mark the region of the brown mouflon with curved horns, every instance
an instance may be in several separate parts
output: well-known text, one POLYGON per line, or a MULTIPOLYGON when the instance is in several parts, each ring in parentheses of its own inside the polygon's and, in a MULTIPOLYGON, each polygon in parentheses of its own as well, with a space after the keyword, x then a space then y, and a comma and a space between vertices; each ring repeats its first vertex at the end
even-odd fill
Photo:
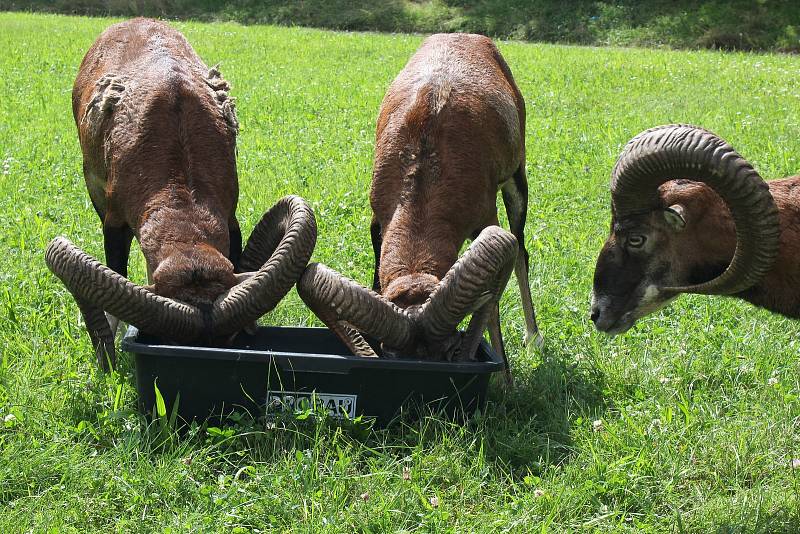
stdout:
MULTIPOLYGON (((491 40, 479 35, 441 34, 428 37, 388 89, 378 115, 371 197, 373 213, 371 232, 375 261, 374 289, 380 296, 341 279, 319 266, 308 270, 298 286, 304 299, 331 328, 338 330, 355 352, 373 356, 373 351, 360 340, 353 341, 353 328, 376 337, 391 349, 431 354, 438 351, 450 357, 458 349, 455 326, 468 314, 474 312, 471 339, 477 343, 487 323, 494 348, 504 356, 499 320, 498 300, 513 267, 519 282, 526 322, 526 341, 540 341, 528 281, 528 258, 523 236, 527 207, 527 181, 525 171, 525 104, 506 63, 491 40), (496 194, 501 190, 513 234, 498 229, 496 194), (457 264, 458 251, 467 238, 477 239, 457 264), (403 335, 386 337, 390 324, 397 326, 403 335), (334 306, 318 293, 334 298, 338 295, 345 299, 334 306)), ((460 349, 460 357, 472 357, 473 348, 460 349)))
POLYGON ((709 131, 689 125, 666 125, 645 131, 630 141, 619 158, 612 174, 612 213, 611 232, 598 258, 595 272, 591 316, 598 330, 613 334, 625 332, 640 318, 662 307, 682 292, 733 296, 792 318, 800 318, 800 263, 800 176, 767 182, 727 143, 709 131))
POLYGON ((48 266, 72 292, 82 312, 102 368, 115 364, 114 337, 118 318, 165 339, 188 342, 225 339, 273 308, 301 275, 315 244, 316 228, 312 210, 298 197, 285 197, 258 222, 244 250, 235 211, 238 199, 236 160, 237 120, 228 85, 216 68, 208 69, 181 34, 160 21, 135 19, 108 27, 84 56, 73 90, 73 112, 83 153, 84 176, 91 200, 102 222, 106 260, 110 269, 101 265, 62 237, 52 240, 45 255, 48 266), (135 235, 145 256, 150 287, 137 286, 126 279, 130 244, 135 235))

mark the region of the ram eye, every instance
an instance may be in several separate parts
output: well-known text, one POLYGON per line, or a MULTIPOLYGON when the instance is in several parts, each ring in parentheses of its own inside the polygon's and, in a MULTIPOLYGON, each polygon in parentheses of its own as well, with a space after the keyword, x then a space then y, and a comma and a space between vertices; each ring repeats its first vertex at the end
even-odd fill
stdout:
POLYGON ((627 243, 629 247, 635 248, 639 248, 643 246, 646 240, 646 237, 641 235, 633 235, 628 238, 627 243))

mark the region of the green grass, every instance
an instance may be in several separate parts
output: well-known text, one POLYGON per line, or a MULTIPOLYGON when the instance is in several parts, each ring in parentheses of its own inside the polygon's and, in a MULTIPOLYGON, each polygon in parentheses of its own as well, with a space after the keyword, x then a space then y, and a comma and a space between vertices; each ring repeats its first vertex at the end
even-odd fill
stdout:
POLYGON ((346 30, 398 32, 468 32, 522 40, 578 44, 743 50, 800 51, 800 5, 794 0, 452 0, 108 0, 0 0, 0 10, 28 10, 82 15, 153 16, 195 20, 232 21, 248 24, 274 24, 346 30))
MULTIPOLYGON (((223 433, 196 429, 161 444, 163 434, 136 415, 132 362, 124 354, 118 376, 98 373, 72 297, 44 266, 43 249, 52 236, 63 234, 102 259, 101 230, 82 182, 80 151, 70 108, 70 89, 83 53, 111 20, 0 13, 0 280, 0 531, 81 532, 295 531, 304 532, 561 532, 565 531, 660 532, 796 532, 800 523, 800 470, 791 470, 791 458, 800 458, 800 324, 730 299, 684 296, 622 337, 610 339, 595 332, 587 317, 594 259, 606 235, 609 218, 608 174, 624 142, 644 128, 667 122, 694 122, 722 134, 768 178, 793 174, 800 166, 799 57, 734 53, 653 51, 499 43, 528 104, 527 150, 530 197, 527 242, 532 258, 533 293, 546 343, 543 355, 528 355, 521 346, 523 320, 516 286, 512 281, 502 300, 503 326, 518 383, 510 393, 494 386, 487 412, 463 428, 432 419, 385 431, 343 430, 328 422, 297 421, 269 429, 245 422, 223 433)), ((420 42, 420 36, 359 34, 227 24, 177 23, 208 64, 220 62, 238 100, 239 122, 240 219, 247 234, 262 212, 284 193, 299 193, 313 204, 320 227, 315 258, 366 284, 371 278, 368 199, 374 122, 384 90, 420 42)), ((293 291, 265 321, 275 324, 318 324, 293 291)), ((144 281, 143 259, 132 254, 132 279, 144 281)))

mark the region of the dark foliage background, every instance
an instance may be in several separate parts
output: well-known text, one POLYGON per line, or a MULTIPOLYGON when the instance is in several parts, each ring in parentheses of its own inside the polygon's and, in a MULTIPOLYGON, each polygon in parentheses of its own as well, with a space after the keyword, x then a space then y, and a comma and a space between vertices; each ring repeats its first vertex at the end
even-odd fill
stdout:
POLYGON ((687 48, 715 48, 731 50, 762 50, 792 52, 800 52, 800 3, 795 0, 720 0, 702 1, 680 0, 620 0, 616 1, 556 0, 185 0, 0 0, 0 10, 53 12, 70 14, 130 16, 139 15, 187 19, 236 21, 246 24, 269 24, 307 26, 336 29, 393 32, 476 32, 500 38, 577 44, 687 48))

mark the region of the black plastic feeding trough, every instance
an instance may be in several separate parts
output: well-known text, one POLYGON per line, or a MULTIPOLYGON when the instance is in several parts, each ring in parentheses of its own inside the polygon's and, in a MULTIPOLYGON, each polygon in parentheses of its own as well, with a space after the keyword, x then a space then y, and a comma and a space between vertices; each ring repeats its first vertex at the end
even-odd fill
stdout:
POLYGON ((140 334, 135 327, 130 327, 122 342, 122 349, 135 354, 136 378, 140 408, 145 413, 151 413, 156 400, 155 383, 170 411, 179 392, 178 415, 185 420, 223 419, 234 411, 259 415, 275 413, 283 410, 296 411, 311 407, 313 402, 335 417, 356 417, 375 418, 379 424, 386 424, 403 410, 444 413, 451 417, 469 416, 485 405, 489 376, 503 369, 502 361, 484 340, 479 347, 476 361, 459 363, 400 359, 354 357, 332 332, 325 328, 279 327, 259 327, 254 335, 240 333, 231 345, 225 348, 170 345, 140 334))

